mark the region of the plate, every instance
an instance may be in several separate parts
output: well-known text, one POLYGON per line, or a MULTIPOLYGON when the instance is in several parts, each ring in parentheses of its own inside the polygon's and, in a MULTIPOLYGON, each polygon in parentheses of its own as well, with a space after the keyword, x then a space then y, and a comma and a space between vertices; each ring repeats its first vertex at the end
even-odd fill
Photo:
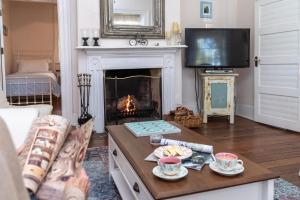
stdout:
POLYGON ((175 174, 177 175, 171 176, 165 175, 161 170, 160 166, 157 166, 153 168, 152 173, 156 176, 160 178, 165 180, 172 181, 178 180, 184 178, 186 175, 187 177, 188 171, 185 167, 181 166, 180 169, 179 173, 175 174))
MULTIPOLYGON (((175 156, 178 158, 182 160, 186 159, 192 156, 193 153, 192 150, 186 147, 182 146, 177 146, 183 153, 183 155, 179 156, 175 156)), ((165 149, 172 147, 170 146, 175 146, 173 145, 169 146, 164 146, 158 147, 158 148, 154 150, 154 155, 159 158, 165 157, 164 153, 163 153, 165 149)))
POLYGON ((211 162, 209 165, 210 169, 215 172, 221 175, 226 176, 235 176, 244 172, 244 168, 241 164, 237 164, 237 169, 230 171, 225 171, 221 169, 217 166, 216 162, 211 162))

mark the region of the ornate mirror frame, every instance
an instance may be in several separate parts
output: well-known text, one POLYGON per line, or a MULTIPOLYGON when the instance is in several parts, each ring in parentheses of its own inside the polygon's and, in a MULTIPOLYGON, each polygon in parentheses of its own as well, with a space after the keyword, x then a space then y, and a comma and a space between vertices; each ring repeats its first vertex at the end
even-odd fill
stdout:
POLYGON ((146 26, 124 25, 113 25, 113 0, 100 0, 100 6, 101 10, 100 14, 101 28, 101 38, 112 38, 127 39, 140 37, 148 39, 161 39, 165 38, 165 0, 154 0, 154 22, 153 26, 146 26))

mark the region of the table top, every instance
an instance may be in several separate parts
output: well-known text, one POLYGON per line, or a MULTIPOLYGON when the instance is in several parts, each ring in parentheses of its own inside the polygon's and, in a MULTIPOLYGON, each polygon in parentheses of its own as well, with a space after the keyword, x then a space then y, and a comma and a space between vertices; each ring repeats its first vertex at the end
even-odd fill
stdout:
MULTIPOLYGON (((215 190, 235 186, 268 180, 278 178, 277 175, 242 156, 234 152, 231 152, 237 154, 242 161, 243 159, 245 170, 243 174, 233 177, 227 177, 221 176, 211 171, 207 165, 200 171, 193 170, 189 169, 189 173, 187 177, 175 182, 170 182, 159 179, 152 174, 152 169, 158 164, 143 160, 158 147, 152 146, 149 142, 149 137, 136 137, 123 125, 119 125, 117 126, 108 126, 107 129, 110 134, 142 181, 152 195, 154 199, 162 199, 174 197, 215 190)), ((194 131, 173 123, 183 131, 181 133, 164 135, 165 138, 210 145, 214 145, 214 153, 223 152, 230 152, 220 144, 218 144, 194 131)))

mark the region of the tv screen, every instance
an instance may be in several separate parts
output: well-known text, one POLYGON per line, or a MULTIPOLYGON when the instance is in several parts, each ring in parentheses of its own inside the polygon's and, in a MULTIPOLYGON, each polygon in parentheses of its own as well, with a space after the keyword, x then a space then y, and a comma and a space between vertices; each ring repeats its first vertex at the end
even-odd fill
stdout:
POLYGON ((249 67, 250 63, 249 56, 250 58, 250 29, 195 29, 189 28, 185 30, 185 40, 188 47, 186 51, 186 67, 212 68, 238 68, 249 67))

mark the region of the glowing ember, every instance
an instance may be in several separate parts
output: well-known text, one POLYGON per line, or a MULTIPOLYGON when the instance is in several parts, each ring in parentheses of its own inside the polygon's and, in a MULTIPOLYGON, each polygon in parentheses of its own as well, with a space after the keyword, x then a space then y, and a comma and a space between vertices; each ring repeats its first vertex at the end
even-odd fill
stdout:
POLYGON ((126 102, 126 106, 125 111, 127 112, 131 112, 136 110, 135 104, 133 100, 133 97, 130 95, 128 95, 126 102))

